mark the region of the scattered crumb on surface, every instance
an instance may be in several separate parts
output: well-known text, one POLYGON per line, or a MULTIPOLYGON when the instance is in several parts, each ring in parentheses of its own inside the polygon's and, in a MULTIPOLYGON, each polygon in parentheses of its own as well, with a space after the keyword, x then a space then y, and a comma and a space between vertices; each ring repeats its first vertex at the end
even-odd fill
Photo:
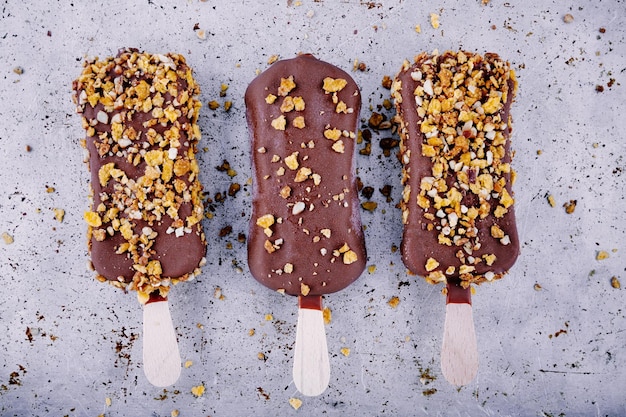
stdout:
POLYGON ((184 364, 184 367, 187 369, 191 367, 193 363, 191 360, 187 360, 184 364))
POLYGON ((9 245, 13 243, 14 243, 14 239, 12 235, 11 235, 7 232, 3 232, 2 235, 2 239, 4 240, 5 244, 9 245))
POLYGON ((300 399, 293 397, 289 399, 289 404, 296 410, 297 410, 302 406, 302 402, 300 399))
POLYGON ((435 29, 439 28, 440 24, 439 20, 440 16, 439 15, 435 13, 431 13, 430 16, 430 20, 431 26, 435 29))
POLYGON ((566 23, 572 23, 574 20, 574 18, 572 14, 568 13, 563 16, 563 21, 566 23))
POLYGON ((564 207, 567 214, 571 214, 574 213, 577 204, 577 200, 571 200, 568 202, 564 203, 563 207, 564 207))
POLYGON ((388 305, 392 307, 392 308, 396 308, 399 305, 400 301, 400 300, 397 296, 392 296, 388 302, 388 305))
POLYGON ((63 222, 65 214, 65 209, 55 208, 53 209, 56 220, 60 222, 63 222))
POLYGON ((620 289, 621 288, 621 284, 619 280, 616 276, 613 276, 611 279, 611 286, 616 289, 620 289))
POLYGON ((603 260, 608 258, 609 257, 609 253, 607 251, 601 250, 602 251, 598 251, 596 255, 596 260, 603 260))
POLYGON ((191 391, 193 395, 197 397, 201 397, 204 393, 205 392, 205 388, 203 384, 200 384, 200 385, 192 387, 191 391))
POLYGON ((323 319, 325 324, 330 324, 330 323, 332 320, 332 312, 330 308, 326 307, 324 307, 322 313, 323 311, 323 319))
POLYGON ((555 207, 556 205, 555 199, 553 195, 552 196, 551 194, 547 196, 547 200, 549 204, 551 207, 555 207))
POLYGON ((347 347, 344 347, 340 349, 340 352, 346 357, 348 357, 350 355, 351 351, 351 349, 347 347))

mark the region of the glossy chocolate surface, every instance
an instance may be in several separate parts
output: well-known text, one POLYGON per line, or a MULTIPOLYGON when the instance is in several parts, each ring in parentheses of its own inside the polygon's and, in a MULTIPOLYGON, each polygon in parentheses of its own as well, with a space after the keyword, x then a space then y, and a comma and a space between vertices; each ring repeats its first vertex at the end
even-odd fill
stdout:
POLYGON ((278 61, 251 82, 245 96, 251 145, 254 179, 253 209, 248 240, 248 256, 249 266, 254 278, 267 287, 293 295, 323 295, 343 289, 359 277, 365 267, 366 253, 359 211, 359 202, 355 182, 354 152, 361 98, 357 85, 347 73, 310 55, 301 55, 292 59, 278 61), (281 106, 287 96, 303 98, 305 109, 281 111, 281 106), (335 93, 323 90, 325 78, 345 80, 345 86, 335 93), (282 79, 293 77, 294 87, 287 93, 279 93, 282 79), (324 132, 330 129, 338 129, 346 134, 337 140, 327 139, 324 132), (268 228, 257 225, 259 218, 268 215, 273 216, 273 224, 268 228), (283 131, 272 126, 272 120, 285 116, 286 126, 283 131), (303 117, 305 127, 295 127, 297 117, 303 117), (291 155, 297 162, 297 167, 285 161, 291 155), (339 102, 345 103, 344 111, 337 113, 339 102), (298 180, 302 168, 308 168, 303 179, 298 180), (337 148, 338 141, 343 142, 343 149, 337 148), (270 95, 277 96, 273 102, 270 95))

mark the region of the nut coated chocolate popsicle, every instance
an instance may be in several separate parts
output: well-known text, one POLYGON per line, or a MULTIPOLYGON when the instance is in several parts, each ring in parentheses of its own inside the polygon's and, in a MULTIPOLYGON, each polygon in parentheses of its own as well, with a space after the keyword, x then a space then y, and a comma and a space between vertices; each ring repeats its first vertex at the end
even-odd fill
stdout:
POLYGON ((408 269, 431 283, 448 283, 448 305, 461 304, 466 312, 468 307, 471 322, 470 285, 498 279, 505 275, 514 263, 519 253, 519 244, 515 218, 512 186, 515 176, 511 166, 512 153, 510 148, 511 118, 509 113, 517 88, 515 73, 509 64, 493 53, 482 55, 464 51, 448 51, 443 53, 419 54, 412 64, 406 61, 394 82, 393 91, 400 127, 404 191, 401 205, 404 230, 402 245, 402 258, 408 269))
MULTIPOLYGON (((295 58, 278 61, 252 81, 246 92, 245 98, 251 143, 255 190, 254 194, 248 244, 249 267, 254 278, 267 287, 291 295, 299 296, 300 303, 298 333, 303 333, 303 315, 319 315, 319 330, 324 331, 321 321, 321 296, 344 289, 359 277, 365 266, 366 252, 360 219, 358 197, 355 181, 354 151, 361 100, 359 89, 353 79, 343 70, 304 53, 295 58)), ((327 381, 309 389, 307 384, 316 377, 296 375, 301 351, 296 348, 294 374, 296 385, 305 395, 318 395, 327 385, 327 381)), ((306 348, 297 336, 296 346, 306 348)), ((325 335, 320 350, 325 350, 325 335)))
MULTIPOLYGON (((73 83, 74 97, 86 134, 84 145, 88 151, 91 176, 92 204, 84 216, 88 226, 88 244, 92 263, 100 280, 124 289, 136 290, 140 301, 145 305, 144 318, 170 319, 167 298, 171 284, 187 280, 198 274, 205 255, 206 245, 201 223, 203 208, 201 197, 202 187, 198 179, 198 164, 195 157, 200 131, 196 122, 201 105, 195 97, 199 94, 199 89, 183 56, 175 54, 155 55, 128 49, 120 51, 115 58, 86 60, 81 76, 73 83)), ((155 340, 157 350, 167 344, 155 340)), ((144 349, 146 354, 146 343, 151 334, 145 334, 144 349)), ((146 373, 151 364, 144 363, 146 373)), ((180 371, 180 359, 176 368, 180 371)))

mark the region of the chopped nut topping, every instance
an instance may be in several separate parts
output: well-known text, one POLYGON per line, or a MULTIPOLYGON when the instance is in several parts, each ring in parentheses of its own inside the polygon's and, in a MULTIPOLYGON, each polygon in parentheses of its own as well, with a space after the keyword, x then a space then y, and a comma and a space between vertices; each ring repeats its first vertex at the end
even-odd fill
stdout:
POLYGON ((306 207, 305 203, 301 202, 297 202, 293 207, 292 210, 292 214, 295 215, 302 213, 305 209, 306 207))
POLYGON ((353 250, 349 250, 344 253, 343 254, 343 263, 347 265, 355 262, 358 260, 358 256, 353 250))
POLYGON ((310 293, 310 287, 307 285, 303 283, 301 283, 301 295, 306 296, 310 293))
POLYGON ((343 79, 334 79, 330 77, 326 77, 323 81, 323 90, 328 93, 335 93, 341 91, 347 84, 347 80, 343 79))
POLYGON ((293 98, 294 107, 295 111, 301 111, 305 110, 305 103, 302 97, 298 96, 293 98))
POLYGON ((280 107, 280 111, 283 113, 287 113, 293 110, 294 110, 295 106, 293 98, 290 96, 286 96, 283 101, 280 107))
POLYGON ((280 85, 278 89, 278 95, 281 96, 285 96, 296 87, 293 76, 289 76, 287 79, 283 78, 281 78, 280 85))
POLYGON ((286 129, 286 125, 287 121, 284 115, 282 115, 276 118, 277 119, 272 120, 271 125, 274 129, 283 131, 286 129))
POLYGON ((292 121, 293 126, 299 129, 302 129, 306 127, 304 117, 302 116, 298 116, 292 121))
POLYGON ((337 140, 339 141, 334 142, 332 146, 332 148, 335 152, 340 153, 344 153, 345 150, 345 146, 342 140, 337 140))
MULTIPOLYGON (((423 213, 425 230, 433 231, 441 245, 458 247, 457 257, 461 264, 457 271, 465 281, 479 282, 488 278, 475 273, 476 263, 483 262, 491 266, 496 260, 494 255, 481 253, 477 222, 490 216, 496 220, 491 227, 491 236, 503 245, 510 245, 511 239, 501 227, 499 220, 508 214, 515 201, 510 190, 515 176, 509 164, 507 137, 511 122, 504 119, 503 109, 515 92, 517 84, 514 71, 494 54, 481 55, 462 52, 448 52, 441 54, 435 51, 432 55, 422 54, 415 58, 415 65, 406 62, 402 70, 414 83, 410 89, 413 94, 418 118, 418 152, 432 163, 430 176, 422 177, 418 190, 410 189, 408 166, 412 159, 406 142, 408 129, 401 119, 400 132, 402 140, 400 144, 401 160, 405 167, 403 180, 405 187, 401 204, 403 223, 410 221, 409 210, 416 209, 423 213), (469 207, 465 205, 467 200, 476 202, 469 207)), ((426 266, 429 282, 440 282, 445 278, 437 259, 430 258, 426 266)), ((401 94, 404 78, 397 77, 392 86, 392 94, 401 116, 403 98, 401 94)), ((435 29, 439 24, 439 15, 431 13, 431 23, 435 29)), ((446 265, 442 267, 446 275, 453 275, 456 269, 446 265)), ((488 277, 496 278, 495 274, 488 277)))
POLYGON ((439 261, 438 263, 434 258, 429 258, 426 263, 425 267, 428 272, 435 270, 439 265, 439 261))
POLYGON ((285 158, 285 163, 289 169, 294 170, 298 169, 299 165, 298 158, 299 153, 297 152, 292 153, 292 154, 285 158))
POLYGON ((341 130, 334 128, 332 129, 328 129, 324 131, 324 134, 325 138, 335 141, 339 139, 342 135, 342 134, 341 130))
POLYGON ((275 219, 273 215, 271 214, 267 214, 258 218, 256 222, 257 225, 265 229, 270 227, 275 223, 275 219))
POLYGON ((297 172, 294 181, 297 183, 302 182, 307 180, 312 173, 311 169, 306 167, 301 167, 297 172))
POLYGON ((284 186, 281 190, 280 192, 280 196, 285 199, 287 199, 291 194, 291 187, 287 186, 284 186))

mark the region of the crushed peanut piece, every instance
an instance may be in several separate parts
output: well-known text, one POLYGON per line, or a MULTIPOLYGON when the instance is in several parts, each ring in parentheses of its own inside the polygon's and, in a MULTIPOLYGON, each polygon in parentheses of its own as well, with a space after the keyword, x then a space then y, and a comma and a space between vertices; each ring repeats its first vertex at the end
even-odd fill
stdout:
POLYGON ((333 93, 341 91, 347 84, 347 80, 339 78, 340 79, 334 79, 330 77, 326 77, 323 81, 323 90, 328 93, 333 93))

